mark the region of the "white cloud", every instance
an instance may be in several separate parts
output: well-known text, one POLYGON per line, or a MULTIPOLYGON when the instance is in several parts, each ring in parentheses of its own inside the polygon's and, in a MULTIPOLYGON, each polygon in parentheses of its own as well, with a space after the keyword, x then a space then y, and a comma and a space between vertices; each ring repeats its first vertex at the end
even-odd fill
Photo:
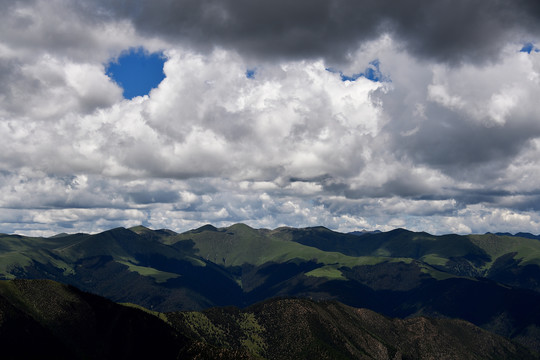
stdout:
POLYGON ((357 172, 362 165, 362 157, 357 154, 364 146, 359 141, 367 135, 374 136, 378 130, 378 109, 369 101, 369 93, 380 86, 367 80, 346 84, 325 69, 321 62, 287 64, 285 71, 283 66, 268 67, 254 80, 244 77, 245 68, 236 55, 220 50, 208 57, 193 55, 176 58, 172 52, 166 65, 167 77, 151 95, 130 101, 120 100, 120 90, 94 66, 86 64, 61 63, 54 59, 46 59, 51 69, 40 73, 51 93, 47 99, 40 92, 27 94, 29 107, 13 113, 3 124, 6 128, 5 155, 14 160, 26 156, 36 168, 46 172, 68 172, 71 168, 111 176, 154 176, 178 178, 205 176, 228 176, 239 180, 257 178, 267 182, 280 176, 311 177, 331 173, 339 175, 357 172), (38 122, 47 119, 53 123, 38 122), (206 84, 212 78, 213 85, 206 84), (268 92, 269 87, 277 90, 268 92))
POLYGON ((520 117, 534 115, 534 98, 539 95, 538 87, 539 83, 538 76, 534 69, 538 57, 536 53, 532 55, 517 51, 519 44, 511 44, 506 48, 503 59, 499 62, 482 66, 476 65, 465 65, 458 68, 449 68, 441 65, 434 68, 432 84, 428 86, 428 98, 452 110, 464 113, 472 119, 480 122, 487 126, 504 126, 507 120, 516 121, 523 121, 520 117))

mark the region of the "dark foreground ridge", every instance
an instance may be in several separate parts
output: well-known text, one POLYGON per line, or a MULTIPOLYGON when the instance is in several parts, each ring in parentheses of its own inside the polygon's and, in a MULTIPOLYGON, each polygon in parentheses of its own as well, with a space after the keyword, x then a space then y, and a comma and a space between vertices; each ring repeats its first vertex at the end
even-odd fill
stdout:
POLYGON ((81 291, 74 287, 57 283, 49 280, 14 280, 0 282, 0 353, 2 359, 158 359, 195 358, 199 355, 209 359, 214 358, 233 359, 238 358, 234 352, 224 349, 218 349, 188 338, 175 330, 157 316, 131 307, 120 305, 101 297, 81 291))
POLYGON ((435 319, 420 317, 404 320, 387 318, 369 310, 353 308, 334 301, 317 302, 303 299, 276 299, 257 304, 243 310, 233 307, 209 309, 203 312, 187 312, 157 313, 135 306, 117 304, 98 296, 83 292, 73 287, 46 280, 14 280, 0 282, 0 347, 3 359, 55 358, 60 359, 337 359, 535 359, 530 351, 520 345, 461 320, 435 319))

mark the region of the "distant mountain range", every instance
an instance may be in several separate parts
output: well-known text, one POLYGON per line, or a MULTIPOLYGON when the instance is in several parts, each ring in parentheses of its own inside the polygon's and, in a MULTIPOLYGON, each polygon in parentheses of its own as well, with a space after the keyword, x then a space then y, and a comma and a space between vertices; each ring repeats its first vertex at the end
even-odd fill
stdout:
POLYGON ((133 303, 154 311, 205 310, 217 306, 233 306, 244 308, 276 297, 336 301, 355 308, 367 308, 389 317, 414 318, 420 315, 436 318, 450 318, 461 319, 513 340, 535 351, 540 351, 540 241, 531 237, 500 234, 435 236, 422 232, 413 232, 402 229, 385 232, 338 233, 322 227, 303 228, 253 229, 243 223, 224 228, 208 225, 181 234, 168 230, 153 230, 140 226, 128 229, 118 228, 98 234, 62 234, 49 238, 34 238, 15 235, 0 235, 0 277, 4 279, 48 279, 71 285, 121 303, 133 303))
POLYGON ((364 230, 360 230, 362 231, 357 231, 349 232, 348 234, 361 236, 363 235, 372 234, 381 233, 381 231, 379 230, 370 231, 364 230))
MULTIPOLYGON (((536 235, 529 233, 523 232, 519 232, 515 234, 512 234, 507 232, 503 233, 499 232, 500 233, 495 233, 495 235, 502 236, 510 236, 526 238, 540 240, 540 235, 536 235)), ((491 233, 486 233, 489 234, 491 233)))

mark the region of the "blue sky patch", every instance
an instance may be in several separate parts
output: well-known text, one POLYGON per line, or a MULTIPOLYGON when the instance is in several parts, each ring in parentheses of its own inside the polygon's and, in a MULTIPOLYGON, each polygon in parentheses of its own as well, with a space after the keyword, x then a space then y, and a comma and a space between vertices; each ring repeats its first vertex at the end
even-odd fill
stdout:
POLYGON ((163 53, 150 53, 142 47, 130 49, 122 53, 117 60, 109 62, 106 67, 106 74, 116 82, 117 84, 123 88, 123 96, 127 99, 131 99, 137 96, 147 95, 152 89, 157 87, 165 77, 163 67, 166 59, 163 53))
POLYGON ((524 44, 525 45, 521 48, 520 52, 525 52, 529 54, 534 51, 535 52, 540 52, 540 49, 535 46, 532 42, 531 42, 524 44))
POLYGON ((363 77, 367 79, 375 82, 379 82, 390 81, 388 77, 382 74, 379 67, 381 62, 377 59, 370 62, 368 67, 362 72, 349 75, 344 74, 342 71, 337 70, 333 68, 326 68, 327 71, 334 73, 339 73, 342 81, 356 81, 358 78, 363 77))
POLYGON ((256 70, 257 69, 247 69, 245 74, 248 79, 253 79, 255 78, 256 70))

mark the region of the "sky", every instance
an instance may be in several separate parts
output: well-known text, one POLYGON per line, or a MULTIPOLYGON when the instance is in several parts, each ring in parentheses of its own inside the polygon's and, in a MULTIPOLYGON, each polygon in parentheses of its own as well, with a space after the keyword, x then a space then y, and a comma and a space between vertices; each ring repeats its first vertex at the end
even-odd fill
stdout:
MULTIPOLYGON (((540 3, 536 0, 357 0, 125 0, 0 0, 0 232, 44 236, 65 232, 93 232, 142 224, 154 229, 166 228, 181 232, 209 223, 219 227, 241 222, 257 228, 325 226, 338 231, 408 229, 433 233, 540 232, 540 3), (113 74, 130 53, 140 57, 132 68, 146 58, 158 60, 158 80, 131 94, 133 87, 113 74)), ((137 80, 148 72, 138 69, 137 80)))
POLYGON ((150 53, 141 48, 132 48, 123 52, 119 57, 112 59, 106 66, 106 75, 110 78, 123 89, 123 97, 130 100, 138 96, 148 95, 151 90, 159 85, 164 79, 163 67, 166 59, 162 53, 150 53))

